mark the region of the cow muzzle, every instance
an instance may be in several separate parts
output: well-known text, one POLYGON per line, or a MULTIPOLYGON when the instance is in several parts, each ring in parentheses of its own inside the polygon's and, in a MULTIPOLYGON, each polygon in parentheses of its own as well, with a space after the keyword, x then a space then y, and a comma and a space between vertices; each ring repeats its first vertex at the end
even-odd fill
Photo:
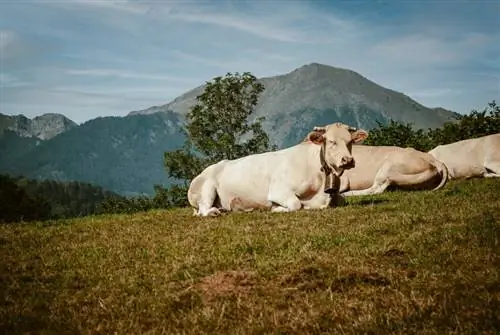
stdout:
POLYGON ((351 156, 343 156, 338 166, 343 169, 349 169, 354 167, 355 166, 355 162, 353 157, 351 156))

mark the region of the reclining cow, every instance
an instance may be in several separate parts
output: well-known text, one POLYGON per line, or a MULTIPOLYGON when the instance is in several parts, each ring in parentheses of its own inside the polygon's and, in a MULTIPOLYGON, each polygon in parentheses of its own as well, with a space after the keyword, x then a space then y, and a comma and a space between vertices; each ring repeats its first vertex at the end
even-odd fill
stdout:
MULTIPOLYGON (((355 166, 345 171, 340 178, 340 186, 339 191, 342 196, 352 196, 378 194, 384 192, 388 187, 392 185, 402 189, 432 189, 436 190, 444 186, 447 181, 448 172, 445 165, 435 159, 427 153, 416 150, 412 148, 404 148, 393 146, 381 146, 353 145, 351 151, 355 162, 355 166)), ((310 138, 306 137, 303 141, 308 142, 310 138)))
POLYGON ((342 196, 349 196, 379 194, 383 192, 390 186, 396 186, 397 188, 409 190, 418 190, 428 189, 437 190, 441 188, 446 184, 448 177, 448 171, 445 165, 427 153, 419 151, 413 148, 404 148, 393 146, 373 146, 357 145, 352 147, 352 153, 357 165, 350 171, 346 171, 341 178, 340 192, 342 196))
POLYGON ((354 163, 351 153, 352 144, 364 139, 369 135, 363 130, 358 130, 341 123, 335 123, 322 127, 316 127, 309 135, 309 142, 300 144, 281 150, 252 155, 232 160, 223 160, 208 167, 192 180, 188 192, 188 199, 191 206, 195 208, 194 215, 205 216, 219 215, 221 211, 250 211, 257 208, 267 208, 274 212, 289 212, 301 209, 315 209, 325 208, 332 205, 332 195, 338 195, 338 178, 344 170, 352 167, 354 163))
POLYGON ((476 138, 464 140, 445 145, 439 145, 428 152, 431 155, 446 165, 449 171, 449 179, 467 179, 477 177, 500 177, 500 133, 499 133, 476 138))

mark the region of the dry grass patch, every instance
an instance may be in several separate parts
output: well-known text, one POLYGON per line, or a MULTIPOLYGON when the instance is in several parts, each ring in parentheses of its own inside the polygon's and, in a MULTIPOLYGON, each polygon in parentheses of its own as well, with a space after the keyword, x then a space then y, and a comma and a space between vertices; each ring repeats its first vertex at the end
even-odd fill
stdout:
POLYGON ((234 213, 218 218, 192 218, 190 209, 155 211, 133 215, 109 215, 46 223, 4 225, 0 227, 0 295, 2 302, 0 313, 0 328, 7 334, 41 333, 143 334, 180 333, 186 334, 339 333, 396 334, 500 333, 500 244, 500 180, 484 179, 451 183, 437 192, 392 192, 373 197, 350 198, 347 206, 327 210, 274 214, 268 212, 234 213))

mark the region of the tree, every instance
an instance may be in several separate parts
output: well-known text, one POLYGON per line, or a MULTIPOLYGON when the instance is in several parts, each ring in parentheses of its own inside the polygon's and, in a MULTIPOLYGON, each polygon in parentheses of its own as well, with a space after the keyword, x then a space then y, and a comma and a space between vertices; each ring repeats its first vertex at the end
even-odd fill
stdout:
POLYGON ((431 149, 432 145, 426 133, 422 129, 414 130, 412 123, 403 123, 395 121, 391 119, 389 123, 385 125, 377 121, 378 127, 371 130, 369 136, 365 141, 365 145, 387 146, 412 147, 418 150, 427 151, 431 149))
MULTIPOLYGON (((254 111, 258 101, 259 94, 265 89, 249 71, 242 74, 236 73, 227 73, 225 77, 216 77, 211 81, 206 83, 204 92, 195 98, 197 102, 186 115, 186 124, 185 128, 186 142, 181 149, 164 153, 164 164, 169 176, 184 181, 184 192, 179 192, 179 185, 175 189, 177 194, 185 194, 187 183, 209 165, 224 159, 234 159, 255 153, 259 153, 277 149, 269 144, 269 139, 262 127, 263 117, 257 118, 251 123, 248 119, 254 111)), ((176 199, 174 203, 179 203, 176 199)))
POLYGON ((391 120, 386 126, 379 122, 377 128, 370 130, 370 135, 364 143, 368 145, 392 145, 402 147, 412 147, 418 150, 424 151, 428 151, 437 146, 451 143, 466 139, 475 138, 497 133, 500 133, 500 105, 499 107, 494 100, 489 102, 487 107, 481 113, 473 109, 469 114, 457 116, 457 121, 445 123, 441 128, 431 129, 425 131, 421 129, 414 130, 411 124, 406 124, 391 120))
POLYGON ((0 175, 0 223, 5 222, 31 221, 34 220, 44 220, 49 218, 51 210, 50 205, 45 199, 37 196, 30 196, 17 184, 15 179, 7 175, 0 175))
POLYGON ((434 145, 443 144, 447 144, 458 141, 471 138, 475 138, 497 133, 500 133, 500 105, 499 107, 493 99, 481 113, 476 110, 472 110, 470 114, 466 115, 460 115, 458 118, 459 121, 455 123, 447 123, 441 128, 429 130, 429 136, 432 140, 434 145))

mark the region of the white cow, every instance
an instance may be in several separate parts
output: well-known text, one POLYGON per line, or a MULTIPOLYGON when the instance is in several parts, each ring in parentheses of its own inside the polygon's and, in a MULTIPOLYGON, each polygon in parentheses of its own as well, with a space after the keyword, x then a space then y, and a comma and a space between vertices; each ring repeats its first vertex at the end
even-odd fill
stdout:
POLYGON ((195 208, 194 215, 209 216, 220 214, 221 210, 228 211, 250 211, 257 208, 270 208, 272 212, 289 212, 301 209, 325 208, 331 205, 332 198, 331 193, 338 196, 338 177, 354 163, 351 153, 352 144, 365 139, 368 135, 366 131, 353 128, 341 123, 336 123, 321 127, 314 127, 314 131, 309 134, 310 141, 281 150, 252 155, 232 160, 223 160, 208 167, 192 180, 188 192, 188 199, 191 206, 195 208))
POLYGON ((448 171, 445 165, 426 152, 422 152, 410 147, 404 148, 393 146, 380 146, 354 145, 352 148, 352 154, 356 163, 354 168, 345 171, 341 178, 341 183, 339 192, 343 196, 354 196, 378 194, 384 192, 388 187, 392 185, 402 189, 431 189, 436 190, 441 188, 446 184, 448 177, 448 171))
POLYGON ((460 141, 445 145, 440 145, 427 152, 446 165, 449 171, 449 179, 467 179, 475 177, 500 177, 500 133, 498 133, 477 138, 469 139, 460 141))

